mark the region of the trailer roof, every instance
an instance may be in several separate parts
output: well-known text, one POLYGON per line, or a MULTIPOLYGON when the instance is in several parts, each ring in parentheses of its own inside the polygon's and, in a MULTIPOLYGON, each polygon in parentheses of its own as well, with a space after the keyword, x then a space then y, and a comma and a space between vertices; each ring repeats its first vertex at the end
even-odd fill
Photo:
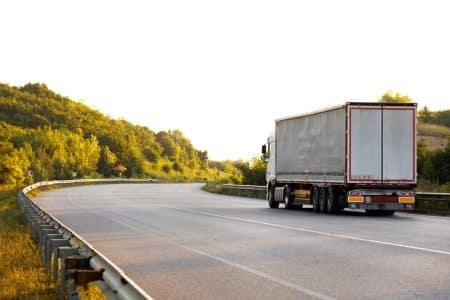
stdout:
POLYGON ((370 106, 417 106, 417 103, 400 103, 380 102, 347 102, 345 103, 340 105, 334 106, 319 110, 308 113, 301 114, 288 116, 277 119, 275 120, 276 124, 277 122, 301 117, 309 116, 325 112, 330 111, 336 110, 347 107, 349 105, 370 106))

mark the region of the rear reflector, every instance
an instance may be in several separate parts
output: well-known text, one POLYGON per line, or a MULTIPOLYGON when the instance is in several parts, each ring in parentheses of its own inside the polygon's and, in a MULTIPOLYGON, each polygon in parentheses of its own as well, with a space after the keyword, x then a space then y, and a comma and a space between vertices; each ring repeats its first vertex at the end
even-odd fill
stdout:
POLYGON ((348 202, 351 203, 364 203, 364 197, 360 196, 349 196, 348 198, 348 202))
POLYGON ((399 197, 399 202, 402 203, 413 203, 415 202, 415 198, 413 197, 399 197))

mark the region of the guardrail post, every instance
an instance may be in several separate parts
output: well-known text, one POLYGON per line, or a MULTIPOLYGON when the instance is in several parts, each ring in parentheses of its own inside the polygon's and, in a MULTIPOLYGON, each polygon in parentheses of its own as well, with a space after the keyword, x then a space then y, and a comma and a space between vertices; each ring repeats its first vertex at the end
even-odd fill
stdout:
POLYGON ((65 300, 66 290, 65 291, 66 284, 66 258, 71 256, 75 256, 79 254, 78 249, 79 248, 75 248, 68 246, 66 247, 59 247, 57 250, 59 258, 60 256, 61 264, 61 276, 60 274, 61 281, 60 292, 61 300, 65 300))
POLYGON ((53 254, 53 280, 56 281, 58 280, 58 274, 59 258, 58 253, 59 255, 59 248, 64 246, 65 247, 70 245, 68 239, 63 238, 61 239, 52 239, 51 242, 51 250, 53 254))
POLYGON ((69 300, 80 300, 80 297, 78 292, 76 291, 75 286, 75 270, 69 270, 67 271, 68 283, 68 296, 69 300))
POLYGON ((89 262, 89 258, 81 256, 70 256, 65 258, 65 270, 63 270, 63 272, 67 272, 68 286, 68 291, 69 299, 79 299, 79 295, 75 288, 76 286, 76 270, 82 268, 86 269, 90 267, 89 262))
POLYGON ((52 240, 55 239, 63 239, 63 235, 59 233, 55 233, 57 234, 48 234, 46 237, 44 247, 45 251, 43 252, 45 253, 44 258, 44 266, 46 269, 47 273, 50 277, 51 273, 51 269, 52 251, 52 240))
POLYGON ((58 233, 57 229, 54 228, 52 224, 50 227, 46 226, 42 226, 45 228, 41 228, 39 238, 39 242, 41 249, 42 256, 45 257, 45 248, 46 236, 49 234, 56 234, 58 233))
POLYGON ((44 236, 47 234, 53 234, 57 233, 57 231, 54 227, 53 225, 47 223, 43 223, 43 225, 39 225, 39 244, 41 248, 42 254, 42 255, 46 254, 44 252, 44 236))

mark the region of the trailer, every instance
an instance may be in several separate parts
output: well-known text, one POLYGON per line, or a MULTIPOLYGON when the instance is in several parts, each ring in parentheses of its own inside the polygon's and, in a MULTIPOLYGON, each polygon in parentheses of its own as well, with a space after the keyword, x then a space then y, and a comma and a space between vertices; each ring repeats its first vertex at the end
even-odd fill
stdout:
POLYGON ((413 190, 417 183, 416 144, 416 115, 417 105, 413 103, 348 102, 343 105, 307 114, 279 119, 275 121, 275 131, 263 147, 263 153, 267 158, 267 199, 270 208, 278 208, 280 203, 284 203, 285 208, 290 208, 294 205, 312 205, 315 212, 335 213, 343 209, 363 209, 370 213, 391 214, 399 210, 413 210, 415 201, 413 190))

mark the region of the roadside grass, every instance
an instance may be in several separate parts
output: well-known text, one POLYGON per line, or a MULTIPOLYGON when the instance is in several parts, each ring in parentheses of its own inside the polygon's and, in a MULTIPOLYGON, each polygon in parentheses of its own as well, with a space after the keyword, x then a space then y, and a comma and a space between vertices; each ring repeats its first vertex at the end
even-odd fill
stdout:
POLYGON ((420 180, 419 178, 416 190, 418 192, 429 192, 446 193, 450 193, 450 182, 440 185, 427 180, 420 180))
POLYGON ((446 126, 434 124, 419 122, 417 126, 417 127, 419 134, 423 135, 432 136, 450 136, 450 128, 446 127, 446 126))
MULTIPOLYGON (((43 259, 38 247, 31 238, 31 233, 25 217, 16 200, 16 195, 19 190, 17 187, 0 185, 0 295, 0 299, 59 299, 59 286, 48 278, 43 267, 43 259)), ((81 299, 89 299, 96 300, 105 298, 100 289, 93 284, 89 284, 87 288, 77 288, 81 295, 81 299)))
POLYGON ((19 189, 11 186, 0 186, 0 260, 1 264, 0 271, 0 299, 58 299, 58 290, 56 284, 50 281, 45 273, 43 266, 43 260, 37 246, 31 239, 31 234, 24 215, 16 201, 16 194, 19 189))

